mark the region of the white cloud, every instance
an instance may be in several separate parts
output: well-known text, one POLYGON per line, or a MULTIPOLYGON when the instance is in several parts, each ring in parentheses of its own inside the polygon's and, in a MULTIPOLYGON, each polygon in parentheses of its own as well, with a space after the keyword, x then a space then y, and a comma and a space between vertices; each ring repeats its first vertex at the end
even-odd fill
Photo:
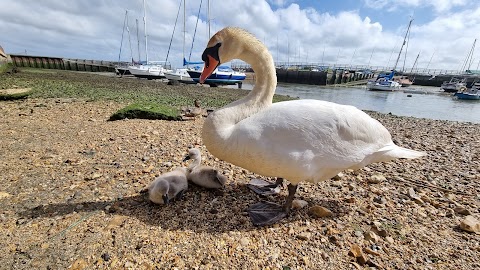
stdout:
POLYGON ((464 6, 468 4, 472 0, 438 0, 434 1, 430 0, 364 0, 367 7, 375 9, 383 9, 392 10, 403 7, 414 7, 412 8, 421 7, 429 7, 436 11, 437 13, 441 13, 450 11, 453 7, 464 6))
MULTIPOLYGON (((242 0, 215 0, 211 2, 212 34, 226 26, 237 26, 247 29, 266 43, 275 59, 281 61, 321 62, 345 64, 374 65, 383 66, 388 64, 393 65, 403 39, 405 25, 395 30, 385 29, 381 22, 373 21, 367 16, 360 16, 358 11, 334 11, 322 13, 312 8, 304 8, 290 1, 242 0), (374 58, 370 61, 372 50, 374 58)), ((0 0, 0 17, 0 43, 8 54, 26 51, 30 54, 76 58, 114 60, 118 58, 125 9, 129 10, 130 28, 134 59, 138 59, 135 19, 139 19, 140 29, 140 47, 142 58, 144 57, 143 20, 142 1, 114 0, 95 1, 91 0, 76 1, 48 0, 42 1, 26 0, 12 1, 0 0)), ((407 6, 413 7, 426 5, 443 12, 430 21, 423 24, 413 24, 408 50, 406 67, 412 67, 417 53, 421 51, 419 66, 424 68, 435 51, 430 67, 449 69, 458 69, 480 30, 480 3, 461 0, 431 2, 424 0, 395 0, 396 7, 407 6), (464 5, 468 5, 468 9, 460 9, 464 5)), ((150 59, 165 60, 177 13, 179 0, 149 0, 147 16, 150 59)), ((204 0, 191 60, 199 60, 207 40, 206 0, 204 0)), ((187 1, 187 13, 186 52, 188 56, 192 42, 200 0, 187 1)), ((183 46, 182 30, 183 12, 181 12, 169 57, 170 61, 177 66, 181 64, 183 46)), ((131 55, 127 36, 124 37, 122 60, 129 60, 131 55)), ((382 6, 392 4, 390 0, 367 0, 368 4, 382 6)), ((473 57, 480 60, 480 53, 475 53, 473 57)))

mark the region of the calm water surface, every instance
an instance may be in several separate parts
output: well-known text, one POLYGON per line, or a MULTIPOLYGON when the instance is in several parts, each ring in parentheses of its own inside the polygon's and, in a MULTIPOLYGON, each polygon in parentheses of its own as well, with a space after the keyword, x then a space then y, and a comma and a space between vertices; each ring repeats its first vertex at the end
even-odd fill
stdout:
MULTIPOLYGON (((438 87, 419 87, 414 86, 401 90, 426 92, 429 94, 409 93, 401 91, 389 92, 368 91, 366 88, 322 87, 309 85, 287 84, 278 83, 276 94, 288 95, 294 97, 298 97, 302 99, 315 99, 329 101, 341 104, 352 105, 363 110, 369 110, 384 113, 390 113, 401 116, 411 116, 419 118, 424 118, 465 122, 480 123, 480 101, 455 100, 450 94, 440 91, 438 87)), ((244 89, 251 89, 253 85, 244 84, 244 89)))

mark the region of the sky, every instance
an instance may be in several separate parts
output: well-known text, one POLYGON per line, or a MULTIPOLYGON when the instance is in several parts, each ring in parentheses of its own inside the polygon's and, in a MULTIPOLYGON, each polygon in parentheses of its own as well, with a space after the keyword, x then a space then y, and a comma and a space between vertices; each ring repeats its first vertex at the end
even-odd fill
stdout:
MULTIPOLYGON (((185 33, 185 55, 193 61, 198 61, 208 41, 208 21, 210 25, 211 35, 227 26, 236 26, 246 29, 267 45, 275 61, 293 63, 314 63, 328 65, 350 65, 393 66, 399 54, 410 19, 413 18, 408 41, 405 45, 397 65, 397 69, 411 70, 418 55, 417 68, 460 70, 473 46, 475 39, 480 36, 480 1, 476 0, 293 0, 210 0, 210 16, 207 15, 207 0, 186 0, 185 33), (197 20, 197 31, 193 40, 197 20)), ((145 60, 145 41, 143 0, 0 0, 0 44, 8 54, 22 54, 70 58, 119 61, 139 60, 145 60), (126 9, 128 12, 128 28, 124 26, 126 9)), ((181 67, 183 55, 183 0, 146 0, 146 18, 149 60, 168 61, 175 67, 181 67), (181 2, 180 15, 176 17, 181 2)), ((469 62, 470 69, 480 69, 480 43, 469 62)))

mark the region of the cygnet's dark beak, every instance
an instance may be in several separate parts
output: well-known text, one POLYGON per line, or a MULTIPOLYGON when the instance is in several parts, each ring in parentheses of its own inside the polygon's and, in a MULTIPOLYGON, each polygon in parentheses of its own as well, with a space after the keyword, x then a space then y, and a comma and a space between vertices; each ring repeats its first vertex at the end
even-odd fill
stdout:
POLYGON ((183 162, 184 162, 190 159, 190 156, 188 155, 186 155, 183 160, 183 162))
POLYGON ((169 202, 169 200, 168 195, 164 195, 162 196, 163 198, 164 204, 168 204, 169 202))

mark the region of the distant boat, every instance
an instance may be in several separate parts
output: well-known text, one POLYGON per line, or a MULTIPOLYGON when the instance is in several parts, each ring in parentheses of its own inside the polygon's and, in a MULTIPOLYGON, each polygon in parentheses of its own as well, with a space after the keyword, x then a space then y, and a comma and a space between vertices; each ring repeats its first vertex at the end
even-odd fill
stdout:
POLYGON ((466 90, 467 89, 466 84, 466 78, 461 78, 453 77, 449 80, 451 81, 444 81, 440 87, 440 88, 444 90, 444 92, 451 92, 453 93, 458 92, 462 92, 466 90))
POLYGON ((165 77, 170 81, 178 81, 182 83, 192 84, 196 83, 190 76, 188 72, 189 69, 185 68, 178 68, 174 71, 165 73, 165 77))
POLYGON ((129 63, 125 62, 121 62, 121 58, 123 42, 125 30, 127 29, 129 42, 131 58, 133 63, 133 55, 131 43, 130 33, 128 25, 128 10, 126 10, 125 13, 124 23, 122 32, 120 49, 119 52, 118 62, 115 66, 115 72, 117 76, 130 75, 131 75, 130 71, 128 69, 129 63))
POLYGON ((393 80, 401 84, 401 87, 408 87, 412 85, 413 84, 412 80, 410 80, 408 76, 394 76, 393 80))
POLYGON ((458 99, 467 100, 480 100, 480 83, 474 83, 470 89, 468 90, 465 89, 465 90, 461 92, 457 92, 453 95, 458 99))
POLYGON ((142 62, 139 64, 130 65, 128 68, 131 74, 137 77, 151 79, 158 79, 165 78, 165 72, 171 72, 171 70, 165 68, 166 64, 160 61, 149 61, 148 56, 148 46, 147 35, 146 12, 146 6, 145 1, 143 1, 144 15, 145 42, 146 61, 142 62))
MULTIPOLYGON (((204 83, 211 86, 226 85, 233 85, 238 84, 241 88, 241 84, 246 77, 246 73, 234 71, 231 67, 227 66, 219 66, 214 71, 205 81, 204 83)), ((191 78, 195 83, 200 83, 200 76, 203 69, 199 66, 197 66, 192 69, 186 69, 191 78)), ((207 6, 208 7, 207 16, 207 21, 209 22, 208 29, 208 38, 210 38, 210 9, 209 11, 210 5, 209 0, 207 6)), ((203 62, 188 62, 184 57, 184 65, 197 64, 203 64, 203 62)))
POLYGON ((390 73, 386 75, 379 75, 375 81, 371 80, 367 82, 367 88, 372 91, 391 91, 398 90, 401 86, 405 87, 409 86, 414 83, 407 77, 403 76, 395 78, 394 75, 404 46, 407 42, 408 37, 410 32, 410 28, 413 21, 413 17, 409 22, 406 33, 405 34, 404 39, 397 58, 394 67, 390 73))
MULTIPOLYGON (((196 82, 192 80, 192 79, 188 73, 188 68, 178 68, 173 71, 165 73, 165 77, 170 81, 177 81, 183 83, 192 84, 196 83, 196 82)), ((183 55, 184 67, 186 64, 185 55, 186 23, 186 9, 185 0, 183 1, 183 5, 184 7, 183 22, 183 55)), ((172 34, 172 40, 175 31, 175 27, 174 30, 172 34)), ((180 6, 181 4, 182 2, 180 2, 180 6)))
POLYGON ((401 86, 402 85, 398 82, 393 80, 394 71, 393 71, 389 74, 379 75, 376 80, 370 80, 367 82, 367 86, 368 90, 373 91, 392 91, 399 90, 401 86))
MULTIPOLYGON (((232 85, 236 84, 241 83, 245 80, 246 74, 242 72, 234 71, 231 67, 227 66, 220 66, 205 80, 205 84, 208 84, 212 86, 221 85, 232 85)), ((189 70, 187 71, 192 79, 196 82, 199 82, 200 76, 203 69, 198 66, 193 70, 189 70)))

